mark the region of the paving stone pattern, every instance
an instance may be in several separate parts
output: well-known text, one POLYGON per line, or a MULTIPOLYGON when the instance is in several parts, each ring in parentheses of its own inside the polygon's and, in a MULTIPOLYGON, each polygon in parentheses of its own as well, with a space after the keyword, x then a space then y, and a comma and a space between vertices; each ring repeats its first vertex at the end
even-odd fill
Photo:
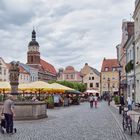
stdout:
MULTIPOLYGON (((110 105, 111 113, 113 113, 113 116, 115 116, 116 121, 119 123, 119 125, 121 127, 122 130, 124 129, 122 128, 122 115, 119 114, 119 110, 111 106, 110 105)), ((140 140, 140 134, 139 135, 138 134, 136 134, 136 123, 134 124, 134 122, 132 124, 133 125, 133 133, 132 133, 132 136, 128 134, 128 132, 125 132, 125 136, 127 137, 127 140, 140 140), (134 126, 135 125, 135 126, 134 126)))
POLYGON ((0 134, 0 140, 126 140, 126 136, 125 136, 123 131, 120 128, 117 122, 111 112, 112 111, 114 115, 117 112, 113 112, 110 106, 109 108, 106 102, 101 102, 96 110, 94 107, 91 110, 88 103, 82 103, 81 105, 66 107, 56 108, 52 110, 48 110, 48 117, 49 118, 40 120, 32 121, 19 121, 15 122, 15 125, 17 129, 17 133, 12 135, 4 134, 0 134))

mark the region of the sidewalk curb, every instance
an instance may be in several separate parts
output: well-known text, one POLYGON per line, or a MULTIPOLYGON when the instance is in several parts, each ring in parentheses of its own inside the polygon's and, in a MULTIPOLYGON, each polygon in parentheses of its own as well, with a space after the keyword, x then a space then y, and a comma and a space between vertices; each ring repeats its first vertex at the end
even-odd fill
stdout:
MULTIPOLYGON (((125 140, 129 140, 127 136, 124 132, 122 127, 120 123, 113 112, 112 112, 110 108, 109 109, 110 113, 111 113, 115 120, 117 124, 120 129, 120 130, 124 135, 125 140)), ((115 107, 111 105, 111 107, 114 107, 116 109, 115 107)))

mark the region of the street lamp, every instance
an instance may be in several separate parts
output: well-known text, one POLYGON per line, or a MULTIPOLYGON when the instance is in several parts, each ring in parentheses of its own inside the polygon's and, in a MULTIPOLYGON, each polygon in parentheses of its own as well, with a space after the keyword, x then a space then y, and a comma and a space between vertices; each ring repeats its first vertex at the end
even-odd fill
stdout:
POLYGON ((110 96, 110 78, 108 78, 107 82, 108 80, 108 93, 110 96))
POLYGON ((118 91, 120 97, 121 93, 121 76, 122 68, 124 68, 120 65, 118 66, 119 78, 119 91, 118 89, 119 93, 118 91))

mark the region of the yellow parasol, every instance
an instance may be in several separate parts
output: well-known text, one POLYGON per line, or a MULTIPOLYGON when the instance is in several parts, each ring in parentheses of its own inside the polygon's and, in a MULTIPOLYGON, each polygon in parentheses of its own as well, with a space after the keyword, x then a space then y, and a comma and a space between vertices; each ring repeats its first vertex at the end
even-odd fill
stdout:
POLYGON ((0 82, 0 92, 1 90, 4 94, 5 91, 10 91, 11 89, 10 83, 8 82, 0 82))
POLYGON ((68 87, 57 83, 52 83, 51 85, 53 89, 57 89, 64 90, 64 91, 67 90, 75 90, 73 89, 68 87))

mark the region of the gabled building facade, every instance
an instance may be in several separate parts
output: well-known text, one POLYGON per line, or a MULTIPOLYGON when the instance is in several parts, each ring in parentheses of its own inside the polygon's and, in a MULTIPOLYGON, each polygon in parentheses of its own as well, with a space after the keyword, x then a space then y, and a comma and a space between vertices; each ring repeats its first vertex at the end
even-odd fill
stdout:
POLYGON ((80 72, 83 77, 83 82, 86 86, 88 91, 89 90, 92 89, 96 90, 100 92, 100 72, 97 70, 89 66, 87 62, 83 68, 82 68, 80 72))
POLYGON ((9 79, 9 74, 8 63, 7 65, 1 56, 0 59, 0 81, 7 81, 8 83, 9 79))
POLYGON ((82 79, 80 75, 80 72, 76 71, 73 66, 67 66, 64 70, 62 69, 63 68, 59 69, 58 78, 59 81, 63 81, 76 82, 82 82, 82 79))
POLYGON ((101 74, 101 95, 105 94, 107 93, 111 95, 118 94, 119 88, 119 78, 118 67, 118 63, 117 59, 107 59, 105 57, 102 63, 101 74))
MULTIPOLYGON (((26 74, 29 74, 29 77, 26 79, 28 84, 28 82, 33 82, 38 81, 38 69, 28 66, 27 64, 19 63, 20 67, 22 68, 25 73, 26 71, 26 74)), ((26 83, 27 82, 23 80, 23 77, 25 76, 21 75, 19 76, 22 82, 22 83, 26 83)), ((26 75, 25 77, 27 77, 26 75)))
POLYGON ((30 74, 23 66, 19 65, 19 84, 28 83, 30 82, 30 74))

